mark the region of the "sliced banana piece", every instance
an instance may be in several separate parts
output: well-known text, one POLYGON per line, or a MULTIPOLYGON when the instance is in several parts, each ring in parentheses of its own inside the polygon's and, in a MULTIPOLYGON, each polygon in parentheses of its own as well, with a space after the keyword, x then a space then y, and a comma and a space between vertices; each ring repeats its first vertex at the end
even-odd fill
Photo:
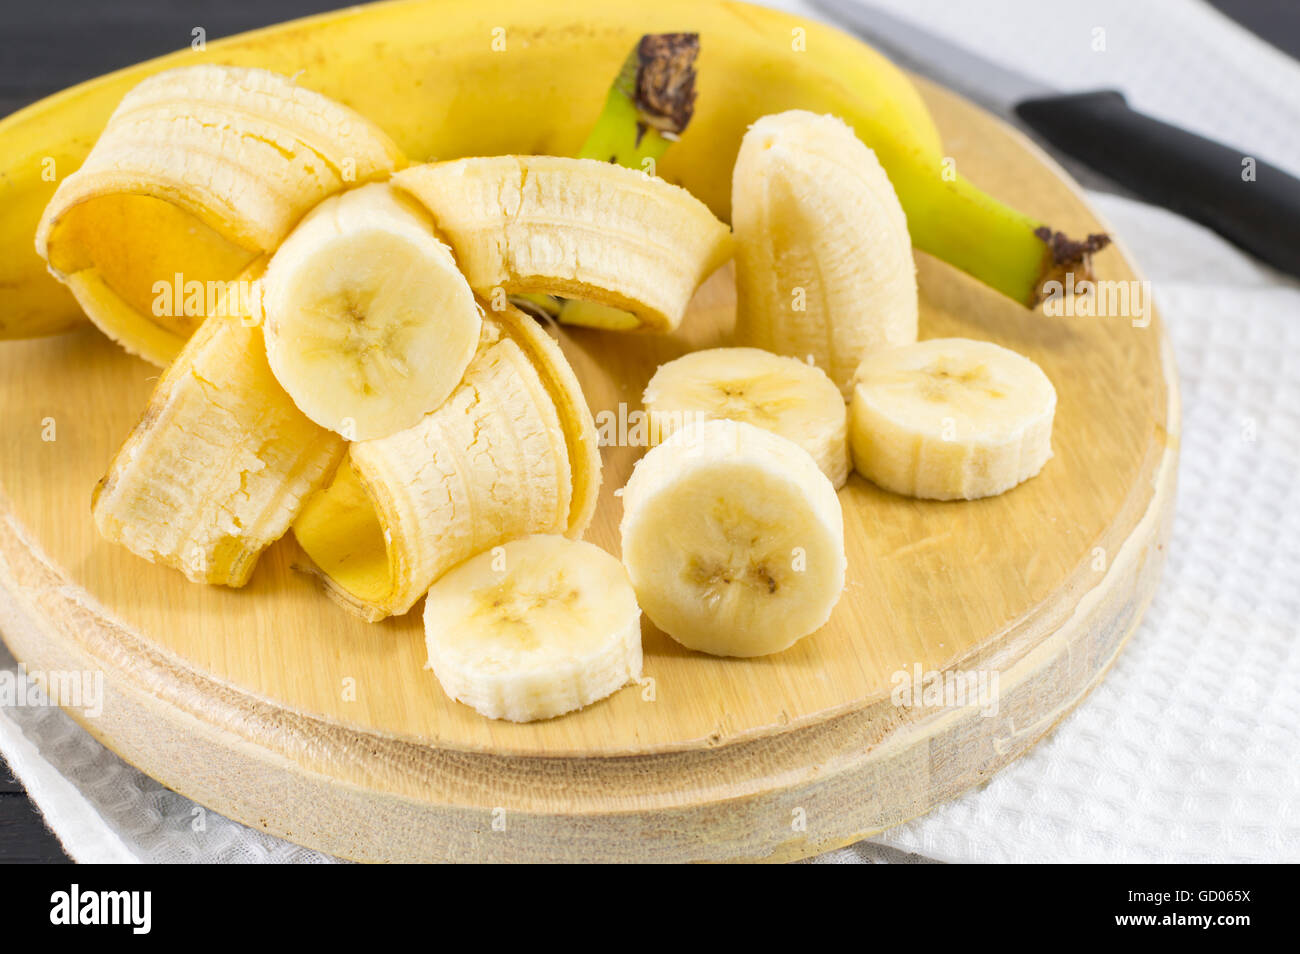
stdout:
POLYGON ((401 153, 384 132, 358 113, 283 76, 263 70, 204 64, 169 70, 144 80, 124 97, 80 169, 61 181, 39 224, 35 245, 57 278, 68 285, 87 314, 110 338, 155 364, 168 364, 207 314, 196 305, 209 283, 230 281, 259 256, 275 249, 297 221, 322 199, 349 186, 383 177, 405 162, 401 153), (179 281, 181 294, 161 295, 179 281))
POLYGON ((657 444, 689 422, 714 419, 728 419, 749 423, 783 436, 808 452, 837 489, 846 482, 849 469, 846 405, 838 389, 821 370, 800 360, 753 348, 720 348, 692 352, 659 367, 644 391, 643 403, 650 420, 650 439, 657 444))
POLYGON ((876 157, 841 119, 796 110, 761 118, 745 134, 733 172, 732 214, 736 240, 737 342, 816 362, 848 397, 858 362, 870 351, 914 342, 917 338, 918 308, 917 286, 906 217, 886 173, 876 157))
POLYGON ((646 330, 665 331, 676 329, 697 286, 731 254, 730 230, 686 190, 638 171, 594 160, 541 156, 501 156, 466 159, 409 167, 392 180, 427 206, 474 290, 485 297, 498 288, 508 294, 546 293, 602 304, 634 315, 646 330))
POLYGON ((327 481, 345 452, 344 441, 308 420, 279 387, 266 362, 260 329, 235 318, 210 318, 161 377, 142 419, 111 463, 91 498, 93 517, 100 534, 148 560, 180 569, 192 581, 237 586, 247 583, 261 550, 283 535, 309 495, 327 481))
POLYGON ((782 651, 825 624, 843 591, 846 567, 841 506, 833 486, 806 451, 781 436, 740 421, 718 420, 689 424, 646 454, 637 465, 623 492, 622 551, 639 603, 651 620, 671 637, 689 648, 724 656, 758 656, 782 651))
POLYGON ((642 665, 640 611, 625 569, 614 557, 592 544, 552 535, 532 535, 483 552, 447 572, 430 588, 423 613, 429 664, 447 694, 489 718, 523 722, 551 718, 592 704, 640 677, 642 665))
POLYGON ((459 383, 477 347, 481 324, 480 308, 447 247, 437 237, 424 209, 386 184, 373 183, 328 199, 307 215, 271 258, 264 281, 265 336, 268 361, 282 386, 310 419, 356 442, 381 438, 415 425, 426 414, 438 407, 459 383))
POLYGON ((940 500, 969 499, 998 495, 1037 474, 1052 455, 1051 436, 1056 400, 1055 388, 1037 364, 1016 352, 985 341, 951 338, 929 340, 867 356, 858 370, 850 414, 851 444, 855 470, 885 489, 908 496, 940 500))

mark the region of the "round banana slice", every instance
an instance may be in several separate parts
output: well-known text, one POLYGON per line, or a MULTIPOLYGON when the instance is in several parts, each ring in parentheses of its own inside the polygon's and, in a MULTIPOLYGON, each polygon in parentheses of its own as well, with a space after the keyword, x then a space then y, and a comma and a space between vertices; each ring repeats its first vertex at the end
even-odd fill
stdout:
POLYGON ((651 440, 657 444, 691 421, 729 419, 749 423, 785 437, 806 450, 837 489, 846 482, 849 469, 846 406, 839 390, 823 371, 805 362, 754 348, 719 348, 694 352, 660 366, 648 384, 642 399, 651 422, 651 440))
POLYGON ((447 694, 489 718, 525 722, 554 717, 600 700, 640 677, 642 662, 640 611, 625 569, 615 558, 592 544, 552 535, 533 535, 482 552, 446 573, 430 588, 423 613, 429 664, 447 694))
POLYGON ((641 607, 656 625, 686 647, 724 656, 757 656, 782 651, 825 624, 843 591, 846 565, 841 507, 834 488, 806 451, 784 438, 741 421, 719 420, 688 424, 640 460, 623 492, 624 514, 621 525, 623 556, 641 607))
POLYGON ((476 352, 481 325, 481 310, 447 247, 439 241, 423 209, 385 184, 371 184, 326 200, 303 220, 270 260, 264 282, 267 359, 280 383, 307 417, 353 441, 381 438, 412 426, 451 395, 476 352))
POLYGON ((982 498, 999 494, 1036 475, 1052 455, 1051 436, 1057 392, 1043 371, 1027 357, 989 342, 952 338, 930 340, 870 355, 859 366, 851 407, 851 449, 856 470, 883 488, 907 496, 941 500, 982 498))

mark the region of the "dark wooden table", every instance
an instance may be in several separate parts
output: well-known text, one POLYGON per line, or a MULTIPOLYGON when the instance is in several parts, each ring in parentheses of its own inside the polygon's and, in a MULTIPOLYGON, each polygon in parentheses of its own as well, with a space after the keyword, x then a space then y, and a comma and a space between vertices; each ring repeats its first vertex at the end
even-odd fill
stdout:
MULTIPOLYGON (((60 89, 150 57, 188 46, 194 27, 203 27, 209 40, 296 17, 350 5, 330 0, 190 0, 182 5, 165 0, 47 0, 41 3, 6 3, 0 17, 0 117, 60 89)), ((38 813, 0 759, 0 862, 51 862, 67 860, 58 843, 43 824, 38 813)), ((1212 4, 1291 55, 1300 58, 1300 4, 1292 0, 1211 0, 1212 4)))
POLYGON ((64 853, 58 841, 43 824, 40 814, 27 797, 22 787, 13 778, 4 762, 0 758, 0 863, 65 863, 69 860, 64 853))

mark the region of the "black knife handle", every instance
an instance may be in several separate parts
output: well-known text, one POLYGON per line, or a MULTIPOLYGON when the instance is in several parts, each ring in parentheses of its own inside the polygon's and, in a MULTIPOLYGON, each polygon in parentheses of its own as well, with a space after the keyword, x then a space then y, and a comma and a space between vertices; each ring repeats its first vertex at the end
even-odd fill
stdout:
POLYGON ((1253 164, 1253 182, 1248 177, 1248 154, 1134 111, 1119 91, 1107 90, 1028 99, 1015 106, 1017 115, 1047 141, 1145 199, 1200 222, 1266 262, 1293 275, 1300 276, 1300 180, 1256 158, 1253 164))

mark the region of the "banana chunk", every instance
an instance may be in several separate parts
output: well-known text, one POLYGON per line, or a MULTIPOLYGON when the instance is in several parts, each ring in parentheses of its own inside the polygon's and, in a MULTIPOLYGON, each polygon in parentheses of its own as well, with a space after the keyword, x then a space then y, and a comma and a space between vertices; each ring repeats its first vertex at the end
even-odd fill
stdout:
POLYGON ((785 437, 809 453, 837 490, 846 482, 849 469, 846 405, 839 391, 822 370, 801 361, 753 348, 718 348, 694 352, 660 366, 649 382, 642 399, 650 421, 651 439, 658 443, 691 421, 727 419, 749 423, 785 437))
POLYGON ((1000 494, 1037 474, 1052 455, 1051 434, 1056 402, 1055 388, 1038 365, 1015 352, 989 342, 952 338, 930 340, 868 356, 858 369, 850 415, 852 457, 857 471, 883 488, 907 496, 939 500, 972 499, 1000 494))
POLYGON ((285 533, 309 494, 327 481, 345 452, 345 442, 306 419, 278 385, 265 360, 261 329, 236 319, 216 317, 205 322, 160 379, 142 419, 113 460, 92 497, 93 518, 100 534, 151 561, 180 569, 191 581, 236 586, 246 583, 262 550, 285 533))
POLYGON ((394 176, 393 184, 410 192, 428 208, 474 290, 481 295, 546 293, 592 302, 635 315, 644 330, 670 331, 679 326, 693 292, 731 253, 729 228, 686 190, 644 173, 595 160, 540 156, 501 156, 465 159, 411 167, 394 176))
POLYGON ((623 492, 622 551, 639 603, 650 620, 686 647, 717 655, 750 657, 780 652, 825 624, 843 591, 846 568, 842 512, 834 487, 806 451, 784 438, 741 421, 717 420, 688 425, 648 452, 637 465, 623 492))
POLYGON ((816 362, 848 398, 856 365, 870 351, 915 342, 918 324, 917 285, 906 216, 877 156, 840 119, 794 110, 755 121, 743 139, 733 173, 732 212, 736 243, 737 343, 816 362))
POLYGON ((263 70, 205 64, 169 70, 144 80, 124 97, 80 169, 62 181, 42 216, 36 235, 37 251, 102 331, 129 351, 159 365, 167 365, 206 316, 189 290, 232 280, 261 255, 274 250, 301 217, 324 198, 351 185, 386 176, 405 161, 384 131, 356 112, 281 75, 263 70), (175 285, 183 292, 163 299, 160 292, 175 285))
POLYGON ((617 559, 592 544, 552 535, 532 535, 476 555, 445 574, 430 588, 423 613, 429 664, 447 695, 489 718, 523 722, 551 718, 592 704, 640 677, 642 666, 640 611, 626 571, 617 559))
POLYGON ((422 207, 386 184, 373 183, 328 199, 306 216, 270 259, 264 281, 265 339, 268 360, 280 383, 307 417, 355 442, 381 438, 414 425, 448 397, 460 381, 477 348, 481 327, 480 306, 422 207))
POLYGON ((354 444, 332 483, 308 502, 292 529, 298 541, 325 580, 328 594, 369 621, 407 612, 444 572, 473 555, 529 533, 562 534, 579 539, 593 516, 600 485, 600 459, 595 424, 577 380, 557 345, 525 314, 511 308, 486 315, 481 346, 460 385, 445 403, 413 427, 384 438, 354 444))
POLYGON ((572 487, 566 440, 561 421, 535 370, 516 344, 504 339, 481 350, 451 398, 417 425, 387 437, 350 445, 348 461, 327 491, 311 499, 293 528, 298 541, 325 576, 331 594, 370 621, 407 612, 441 574, 469 556, 527 533, 561 533, 568 524, 572 487))

